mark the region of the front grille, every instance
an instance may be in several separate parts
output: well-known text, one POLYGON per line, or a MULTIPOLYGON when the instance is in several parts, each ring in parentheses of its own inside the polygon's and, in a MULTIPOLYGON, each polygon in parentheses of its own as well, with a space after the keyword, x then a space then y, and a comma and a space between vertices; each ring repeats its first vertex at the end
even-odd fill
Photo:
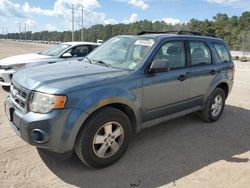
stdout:
POLYGON ((28 103, 29 91, 26 89, 14 83, 11 87, 10 90, 10 95, 13 102, 16 107, 22 111, 24 111, 24 112, 28 110, 28 103))
POLYGON ((4 79, 0 77, 0 82, 4 82, 4 79))

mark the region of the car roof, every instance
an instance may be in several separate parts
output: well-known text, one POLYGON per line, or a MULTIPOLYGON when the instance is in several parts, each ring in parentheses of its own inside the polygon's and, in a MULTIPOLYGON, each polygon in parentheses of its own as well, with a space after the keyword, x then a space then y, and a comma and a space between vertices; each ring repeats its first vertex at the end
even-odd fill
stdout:
POLYGON ((82 45, 100 45, 100 43, 86 42, 64 42, 60 44, 65 44, 73 46, 82 45))
POLYGON ((120 35, 123 36, 132 36, 142 38, 152 38, 150 39, 160 40, 168 38, 174 38, 191 39, 199 39, 209 41, 220 42, 224 42, 223 39, 217 38, 218 37, 206 36, 195 35, 183 34, 167 33, 155 33, 153 34, 134 35, 120 35))

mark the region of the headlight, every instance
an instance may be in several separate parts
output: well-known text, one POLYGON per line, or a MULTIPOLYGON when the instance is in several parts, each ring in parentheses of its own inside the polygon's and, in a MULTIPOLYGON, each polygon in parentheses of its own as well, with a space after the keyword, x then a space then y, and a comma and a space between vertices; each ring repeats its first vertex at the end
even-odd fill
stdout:
POLYGON ((66 96, 62 96, 46 94, 37 92, 34 95, 29 107, 32 112, 43 113, 47 113, 54 109, 60 109, 64 108, 67 98, 66 96))
POLYGON ((0 65, 0 69, 5 69, 6 70, 13 69, 17 69, 21 68, 25 66, 25 64, 17 64, 13 65, 0 65))
POLYGON ((16 64, 12 66, 13 69, 17 69, 21 68, 25 66, 25 64, 16 64))

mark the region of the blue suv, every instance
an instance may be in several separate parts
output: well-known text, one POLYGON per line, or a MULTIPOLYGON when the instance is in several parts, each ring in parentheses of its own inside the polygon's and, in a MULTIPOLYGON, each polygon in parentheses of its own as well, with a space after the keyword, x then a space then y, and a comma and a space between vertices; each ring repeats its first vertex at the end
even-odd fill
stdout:
POLYGON ((37 147, 57 153, 63 154, 75 152, 79 159, 91 167, 98 168, 109 166, 118 160, 126 150, 133 135, 143 128, 158 124, 167 120, 194 112, 198 112, 200 118, 208 122, 215 122, 221 117, 225 105, 225 101, 232 89, 234 77, 234 65, 228 48, 224 41, 209 34, 209 36, 194 32, 181 31, 170 33, 157 33, 143 32, 138 35, 127 35, 113 37, 80 61, 70 61, 58 64, 50 64, 22 69, 13 76, 10 94, 5 101, 5 111, 10 120, 11 126, 20 137, 28 143, 37 147))

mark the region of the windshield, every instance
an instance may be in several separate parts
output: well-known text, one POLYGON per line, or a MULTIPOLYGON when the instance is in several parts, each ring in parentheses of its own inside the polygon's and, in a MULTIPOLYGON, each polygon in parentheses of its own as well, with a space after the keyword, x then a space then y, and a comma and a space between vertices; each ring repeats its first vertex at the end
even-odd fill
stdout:
POLYGON ((88 59, 92 61, 94 63, 101 63, 107 65, 111 67, 130 70, 134 70, 143 60, 146 56, 149 51, 155 43, 154 39, 150 38, 141 37, 129 36, 118 36, 120 37, 116 37, 112 38, 99 47, 94 51, 90 54, 88 55, 88 59))
POLYGON ((71 45, 64 44, 60 44, 55 46, 54 46, 44 51, 39 53, 39 54, 43 55, 52 56, 56 56, 60 54, 61 53, 71 45))

